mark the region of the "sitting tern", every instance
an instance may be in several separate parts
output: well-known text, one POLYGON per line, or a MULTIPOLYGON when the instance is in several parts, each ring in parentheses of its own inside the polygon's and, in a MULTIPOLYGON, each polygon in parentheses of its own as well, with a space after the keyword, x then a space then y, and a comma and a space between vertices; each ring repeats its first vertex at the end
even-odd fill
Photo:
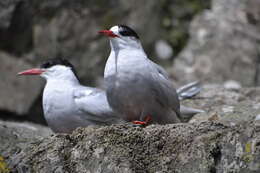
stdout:
POLYGON ((79 81, 74 68, 70 62, 64 59, 56 58, 57 59, 52 59, 42 64, 40 68, 31 69, 18 73, 20 75, 39 75, 47 80, 46 84, 44 88, 43 95, 43 106, 44 116, 46 120, 48 125, 54 132, 61 133, 71 133, 75 128, 80 127, 85 127, 89 125, 108 125, 123 122, 123 120, 119 118, 115 114, 110 107, 107 102, 106 96, 103 90, 95 88, 90 87, 82 86, 79 81))

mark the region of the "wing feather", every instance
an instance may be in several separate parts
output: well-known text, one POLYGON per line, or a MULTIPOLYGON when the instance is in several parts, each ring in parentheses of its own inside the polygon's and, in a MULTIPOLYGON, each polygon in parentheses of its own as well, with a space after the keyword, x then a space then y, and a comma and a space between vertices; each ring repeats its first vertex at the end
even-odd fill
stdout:
POLYGON ((152 89, 155 95, 156 99, 161 104, 165 105, 165 107, 171 107, 179 116, 180 114, 180 105, 177 93, 170 79, 168 74, 162 67, 150 60, 150 63, 153 69, 155 69, 153 72, 152 77, 153 75, 153 80, 150 85, 152 86, 152 89))
POLYGON ((116 115, 110 107, 107 101, 106 95, 104 91, 99 89, 87 87, 83 87, 80 89, 78 89, 74 91, 74 100, 76 105, 78 109, 82 114, 82 119, 88 119, 89 121, 93 121, 97 123, 98 124, 113 124, 117 123, 121 121, 116 115))

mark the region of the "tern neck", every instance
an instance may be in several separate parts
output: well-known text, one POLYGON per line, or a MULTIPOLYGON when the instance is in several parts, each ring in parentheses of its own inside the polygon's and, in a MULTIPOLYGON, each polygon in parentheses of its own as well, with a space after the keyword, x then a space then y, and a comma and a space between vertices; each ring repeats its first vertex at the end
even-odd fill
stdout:
POLYGON ((66 83, 74 84, 78 84, 79 82, 78 78, 75 74, 74 72, 69 69, 63 71, 62 72, 60 71, 46 71, 46 72, 41 74, 41 77, 45 78, 48 81, 46 82, 53 81, 58 81, 66 83))
POLYGON ((49 78, 47 79, 47 83, 54 83, 60 86, 69 85, 73 86, 76 85, 80 85, 79 80, 75 77, 77 76, 70 76, 69 80, 68 78, 49 78))
POLYGON ((139 40, 130 40, 132 39, 125 40, 117 38, 114 38, 110 39, 110 46, 112 51, 118 51, 126 49, 127 50, 143 50, 142 46, 139 40))

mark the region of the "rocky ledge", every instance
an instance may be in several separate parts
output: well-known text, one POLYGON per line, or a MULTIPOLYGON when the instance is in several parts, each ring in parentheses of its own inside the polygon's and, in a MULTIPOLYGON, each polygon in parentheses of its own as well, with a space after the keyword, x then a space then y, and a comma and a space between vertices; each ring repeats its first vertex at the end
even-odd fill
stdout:
MULTIPOLYGON (((260 109, 258 105, 260 97, 259 88, 238 88, 215 86, 212 85, 205 88, 199 96, 192 100, 187 100, 183 104, 195 107, 203 108, 206 112, 197 115, 187 123, 164 125, 151 125, 145 128, 137 127, 130 124, 125 124, 102 127, 94 127, 80 128, 76 130, 71 134, 55 134, 49 135, 48 131, 29 136, 24 134, 32 134, 31 132, 19 130, 14 130, 14 126, 5 125, 5 133, 1 136, 1 142, 4 141, 4 145, 0 147, 1 154, 0 163, 0 168, 5 167, 0 172, 8 171, 19 172, 100 172, 104 173, 113 172, 168 172, 195 173, 252 172, 260 172, 260 121, 258 120, 258 113, 260 109), (11 145, 7 147, 6 140, 15 142, 8 142, 11 145)), ((4 128, 1 123, 0 128, 4 128)))

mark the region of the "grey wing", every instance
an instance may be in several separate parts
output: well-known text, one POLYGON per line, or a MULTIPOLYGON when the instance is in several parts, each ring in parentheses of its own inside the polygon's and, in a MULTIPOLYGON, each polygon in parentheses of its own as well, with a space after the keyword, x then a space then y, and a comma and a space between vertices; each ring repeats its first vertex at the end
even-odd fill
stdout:
POLYGON ((180 88, 177 89, 177 93, 179 97, 179 100, 183 100, 188 99, 194 97, 199 94, 202 88, 201 89, 200 82, 198 81, 194 81, 196 82, 192 82, 180 87, 180 88))
MULTIPOLYGON (((181 87, 177 89, 177 93, 179 98, 179 100, 183 100, 186 99, 191 98, 197 95, 201 90, 200 82, 198 81, 194 81, 196 82, 192 82, 181 87)), ((170 80, 168 73, 159 65, 150 60, 150 61, 152 65, 153 66, 154 66, 161 76, 162 77, 168 80, 170 80)))
POLYGON ((106 95, 104 91, 99 89, 87 87, 82 87, 80 90, 78 89, 74 91, 74 97, 75 103, 79 111, 82 115, 81 117, 83 121, 85 119, 99 125, 108 125, 122 122, 110 107, 107 101, 106 95))
POLYGON ((153 89, 155 96, 156 94, 156 100, 162 105, 171 107, 177 114, 178 115, 180 115, 180 105, 177 92, 173 86, 172 82, 171 82, 168 74, 162 67, 150 60, 151 64, 151 65, 154 70, 152 70, 154 74, 153 75, 153 81, 151 84, 152 87, 153 85, 152 91, 153 89))
POLYGON ((149 59, 150 62, 153 67, 158 71, 160 75, 166 79, 170 79, 169 76, 169 74, 163 69, 165 68, 163 68, 159 65, 155 63, 149 59))

